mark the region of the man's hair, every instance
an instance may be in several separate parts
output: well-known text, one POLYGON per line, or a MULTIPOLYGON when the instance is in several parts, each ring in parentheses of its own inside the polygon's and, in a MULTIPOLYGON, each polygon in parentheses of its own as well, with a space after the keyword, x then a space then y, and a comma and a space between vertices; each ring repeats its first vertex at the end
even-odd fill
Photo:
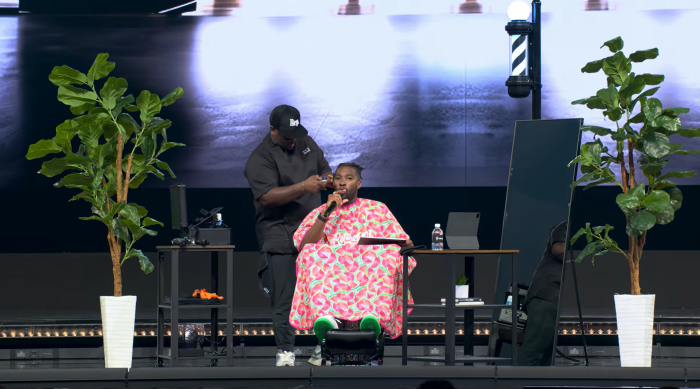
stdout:
POLYGON ((343 163, 339 164, 337 170, 336 168, 336 172, 340 167, 348 167, 353 168, 360 179, 362 179, 361 173, 364 168, 355 163, 349 162, 345 162, 347 163, 343 163))
POLYGON ((454 385, 450 382, 445 380, 430 380, 424 382, 418 386, 418 389, 455 389, 454 385))

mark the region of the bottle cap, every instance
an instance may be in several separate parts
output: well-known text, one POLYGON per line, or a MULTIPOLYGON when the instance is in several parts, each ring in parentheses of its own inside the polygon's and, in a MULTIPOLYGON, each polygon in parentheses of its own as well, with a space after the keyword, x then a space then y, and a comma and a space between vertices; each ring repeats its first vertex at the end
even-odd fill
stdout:
POLYGON ((439 228, 440 226, 439 222, 438 224, 437 222, 435 225, 436 228, 439 228))

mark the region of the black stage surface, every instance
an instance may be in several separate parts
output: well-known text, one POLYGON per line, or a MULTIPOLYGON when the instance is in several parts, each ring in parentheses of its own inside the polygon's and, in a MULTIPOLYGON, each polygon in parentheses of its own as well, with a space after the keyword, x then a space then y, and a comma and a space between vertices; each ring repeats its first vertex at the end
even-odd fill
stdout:
POLYGON ((688 387, 700 387, 700 369, 688 368, 623 368, 601 367, 500 367, 488 366, 470 367, 406 366, 392 367, 300 367, 282 368, 224 368, 133 368, 127 373, 127 369, 59 369, 26 371, 12 370, 2 371, 1 381, 5 388, 138 388, 238 388, 244 387, 293 388, 414 388, 426 380, 440 379, 449 380, 458 388, 522 388, 526 386, 535 387, 631 387, 661 387, 665 386, 688 387))

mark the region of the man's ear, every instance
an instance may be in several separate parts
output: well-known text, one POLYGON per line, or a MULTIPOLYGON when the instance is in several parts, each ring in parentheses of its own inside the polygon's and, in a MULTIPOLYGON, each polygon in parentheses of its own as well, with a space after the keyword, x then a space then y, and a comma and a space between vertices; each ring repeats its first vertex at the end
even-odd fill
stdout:
POLYGON ((361 180, 358 182, 357 189, 360 189, 362 185, 362 181, 361 180))
POLYGON ((270 127, 270 132, 274 131, 275 129, 271 124, 270 127))

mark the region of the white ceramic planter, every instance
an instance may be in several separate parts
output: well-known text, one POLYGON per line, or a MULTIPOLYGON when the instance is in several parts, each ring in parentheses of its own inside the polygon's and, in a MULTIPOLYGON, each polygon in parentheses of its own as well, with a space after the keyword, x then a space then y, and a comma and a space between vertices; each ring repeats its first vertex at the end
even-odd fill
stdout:
POLYGON ((469 296, 469 285, 456 285, 455 287, 456 289, 455 294, 456 298, 468 298, 469 296))
POLYGON ((621 366, 626 367, 651 367, 652 342, 655 298, 655 295, 615 295, 614 297, 616 310, 619 346, 621 366))
POLYGON ((124 296, 120 297, 106 296, 101 296, 100 299, 105 362, 105 368, 131 368, 132 364, 136 300, 137 296, 124 296))

